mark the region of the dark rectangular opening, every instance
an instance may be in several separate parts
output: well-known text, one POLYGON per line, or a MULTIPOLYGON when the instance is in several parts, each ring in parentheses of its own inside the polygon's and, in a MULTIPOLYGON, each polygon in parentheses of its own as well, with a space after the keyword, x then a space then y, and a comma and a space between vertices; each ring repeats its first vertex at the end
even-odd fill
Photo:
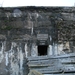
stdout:
POLYGON ((42 56, 47 55, 47 49, 48 45, 39 45, 38 48, 38 56, 42 56))

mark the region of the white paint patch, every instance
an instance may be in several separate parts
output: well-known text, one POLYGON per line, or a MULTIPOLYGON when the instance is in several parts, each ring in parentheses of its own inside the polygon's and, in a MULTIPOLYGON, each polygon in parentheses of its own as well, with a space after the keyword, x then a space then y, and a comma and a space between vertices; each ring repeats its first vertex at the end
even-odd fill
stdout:
POLYGON ((20 69, 23 69, 22 65, 23 67, 23 54, 21 49, 20 51, 20 69))
POLYGON ((0 49, 0 63, 1 63, 4 57, 4 55, 3 51, 5 50, 5 46, 6 42, 1 42, 2 45, 0 49))
MULTIPOLYGON (((2 62, 3 58, 3 50, 1 46, 0 55, 0 64, 2 62)), ((3 47, 3 44, 2 45, 3 47)))
POLYGON ((25 51, 25 56, 28 57, 27 45, 27 42, 25 45, 25 49, 24 47, 25 51))
POLYGON ((57 49, 58 45, 56 43, 55 45, 55 49, 54 47, 55 53, 56 56, 58 53, 58 47, 57 49))
POLYGON ((47 52, 48 55, 52 55, 52 45, 49 45, 47 52))
POLYGON ((6 52, 5 55, 6 62, 6 66, 8 66, 9 62, 8 58, 9 60, 8 56, 8 52, 6 52))
POLYGON ((32 22, 31 34, 32 36, 33 34, 33 24, 32 22))

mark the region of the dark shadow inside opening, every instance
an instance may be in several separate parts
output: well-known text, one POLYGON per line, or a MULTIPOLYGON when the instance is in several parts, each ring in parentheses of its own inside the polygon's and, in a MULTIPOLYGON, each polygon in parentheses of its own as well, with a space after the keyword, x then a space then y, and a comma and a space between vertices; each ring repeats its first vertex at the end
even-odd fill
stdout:
POLYGON ((47 51, 48 45, 39 45, 38 48, 38 56, 47 55, 47 51))

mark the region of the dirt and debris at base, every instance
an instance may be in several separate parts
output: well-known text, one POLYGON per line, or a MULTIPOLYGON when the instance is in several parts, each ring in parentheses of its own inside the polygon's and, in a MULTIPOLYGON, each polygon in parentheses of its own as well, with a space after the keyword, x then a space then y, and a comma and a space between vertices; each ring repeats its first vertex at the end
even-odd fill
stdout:
POLYGON ((43 75, 43 74, 37 71, 33 70, 31 70, 28 75, 43 75))

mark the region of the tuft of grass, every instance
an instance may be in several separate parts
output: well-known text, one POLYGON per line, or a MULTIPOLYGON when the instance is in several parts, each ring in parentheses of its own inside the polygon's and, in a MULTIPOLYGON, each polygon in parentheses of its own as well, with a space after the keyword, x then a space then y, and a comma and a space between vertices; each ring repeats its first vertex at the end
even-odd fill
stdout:
POLYGON ((6 30, 10 30, 14 27, 10 26, 6 26, 6 27, 0 29, 6 30))

